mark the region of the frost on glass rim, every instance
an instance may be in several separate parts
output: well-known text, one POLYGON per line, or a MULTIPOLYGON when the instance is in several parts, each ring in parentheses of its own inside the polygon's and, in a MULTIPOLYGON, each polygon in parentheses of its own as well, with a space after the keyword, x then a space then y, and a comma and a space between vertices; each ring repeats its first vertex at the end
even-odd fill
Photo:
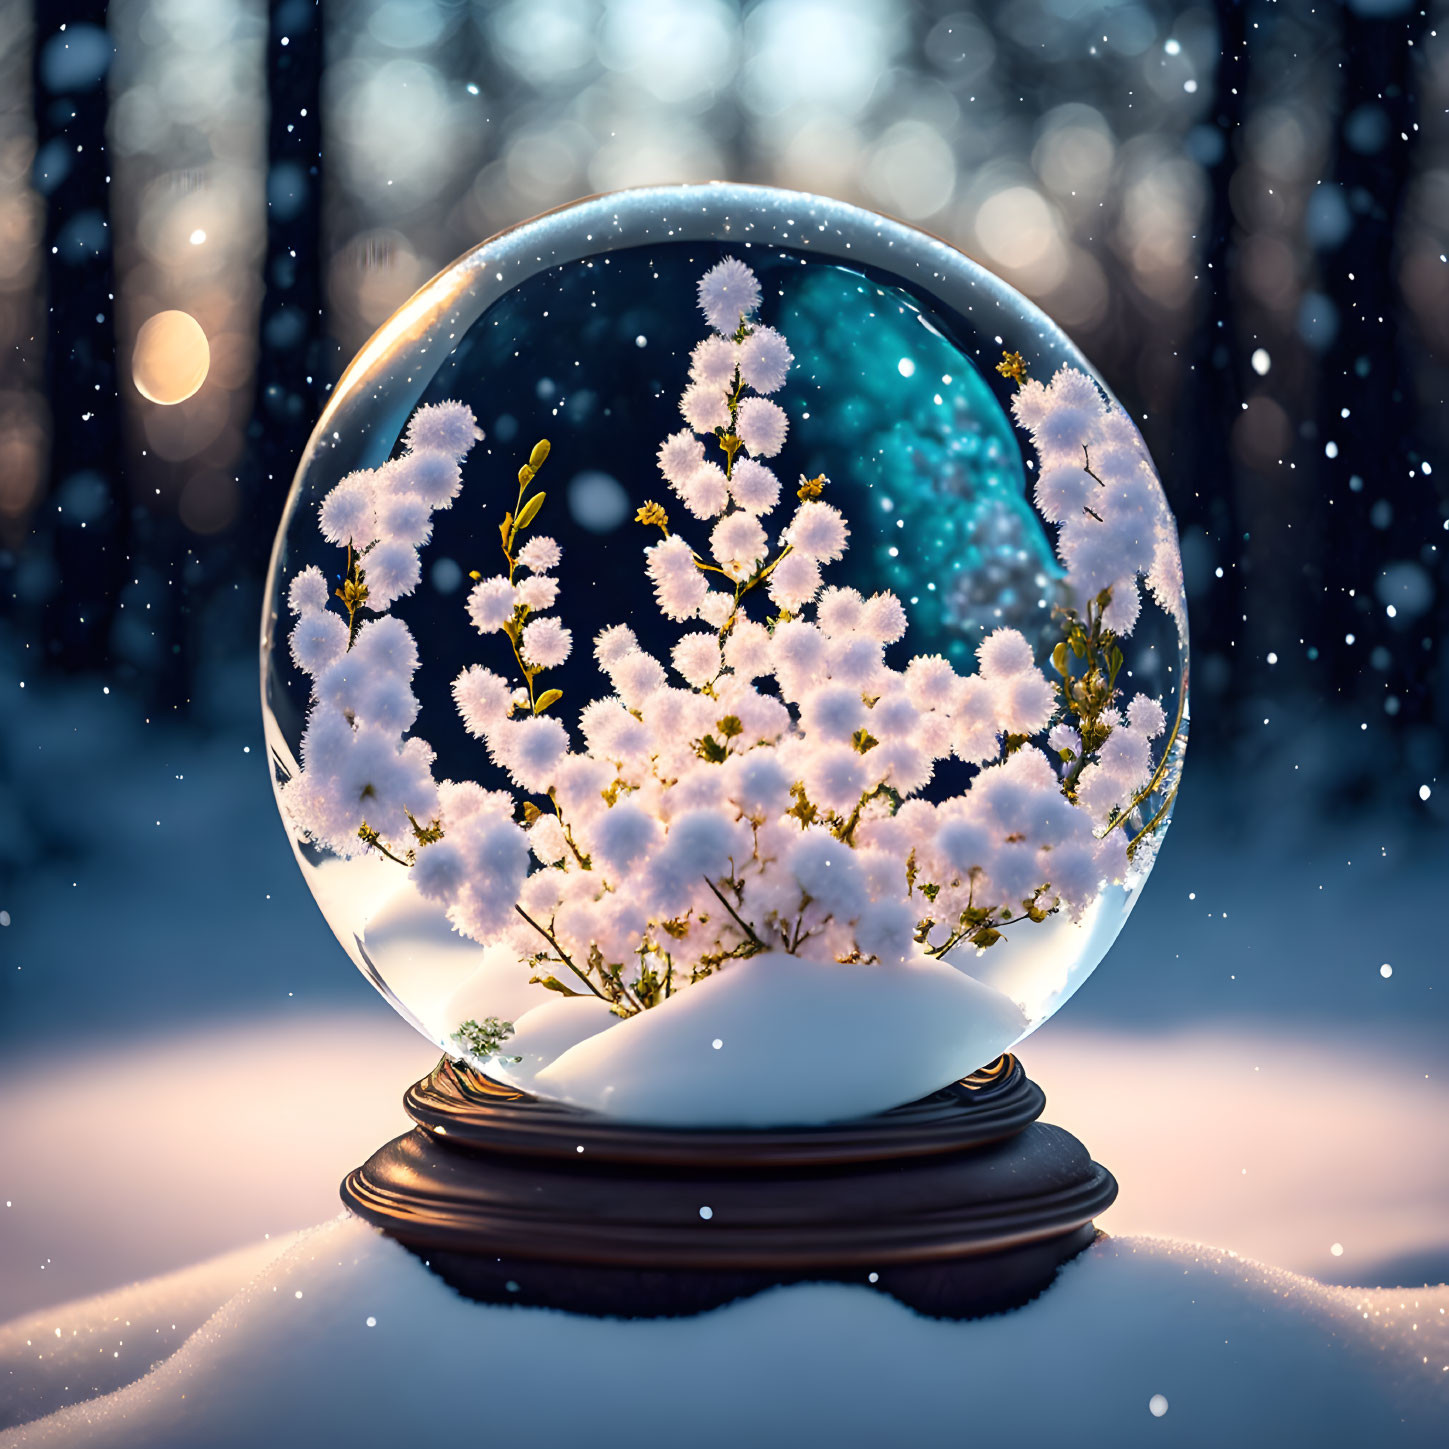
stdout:
MULTIPOLYGON (((1186 736, 1185 613, 1175 525, 1133 422, 1062 346, 1044 376, 1028 360, 1043 324, 1020 298, 990 361, 896 275, 729 237, 742 214, 780 204, 781 193, 689 187, 730 213, 723 246, 657 241, 643 257, 578 250, 589 303, 627 314, 603 323, 581 377, 598 394, 573 421, 551 376, 508 394, 520 411, 482 417, 514 371, 549 356, 538 323, 584 351, 592 318, 570 316, 566 279, 543 310, 521 285, 533 347, 512 349, 507 294, 446 334, 394 342, 429 385, 361 412, 376 462, 344 471, 314 437, 275 556, 263 658, 278 797, 304 872, 339 939, 402 1012, 450 1053, 524 1089, 641 1122, 760 1125, 840 1119, 904 1103, 971 1072, 1041 1024, 1093 969, 1125 920, 1169 820, 1186 736), (672 315, 648 323, 661 343, 642 388, 618 373, 649 305, 672 315), (931 563, 928 538, 995 539, 995 566, 931 563), (895 416, 919 366, 932 368, 905 436, 895 416), (963 488, 992 521, 951 533, 963 488), (1024 464, 1015 491, 981 466, 1010 470, 1012 433, 1024 464), (842 322, 859 359, 838 376, 842 322), (629 484, 585 464, 597 447, 629 484), (958 438, 977 437, 964 483, 958 438)), ((835 204, 812 203, 898 242, 970 264, 926 238, 835 204)), ((367 364, 339 392, 362 392, 367 364)))

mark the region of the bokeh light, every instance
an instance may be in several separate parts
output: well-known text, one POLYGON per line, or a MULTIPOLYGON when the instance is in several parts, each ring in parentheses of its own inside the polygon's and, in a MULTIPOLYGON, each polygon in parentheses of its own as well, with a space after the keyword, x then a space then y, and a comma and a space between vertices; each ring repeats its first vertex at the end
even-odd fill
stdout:
POLYGON ((132 374, 137 390, 151 402, 169 406, 179 404, 195 394, 205 382, 210 366, 210 349, 206 335, 200 324, 187 312, 170 308, 153 315, 139 328, 132 354, 132 374))

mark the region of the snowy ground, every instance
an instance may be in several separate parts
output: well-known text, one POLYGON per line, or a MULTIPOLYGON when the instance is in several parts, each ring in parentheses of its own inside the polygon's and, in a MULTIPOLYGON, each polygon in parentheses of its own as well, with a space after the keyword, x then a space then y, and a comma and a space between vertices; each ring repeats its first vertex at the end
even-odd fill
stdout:
MULTIPOLYGON (((137 1368, 174 1322, 189 1279, 149 1285, 121 1298, 54 1311, 0 1333, 0 1367, 31 1367, 30 1412, 65 1403, 76 1382, 125 1383, 0 1437, 1 1446, 281 1446, 478 1441, 540 1445, 861 1446, 903 1442, 920 1449, 974 1442, 1146 1445, 1441 1445, 1449 1411, 1449 1288, 1410 1292, 1332 1288, 1233 1256, 1157 1238, 1102 1241, 1065 1269, 1047 1294, 1010 1315, 964 1323, 927 1320, 866 1287, 815 1285, 779 1289, 688 1320, 593 1320, 546 1310, 478 1306, 459 1298, 399 1246, 345 1217, 302 1235, 239 1290, 176 1352, 138 1378, 114 1373, 107 1353, 125 1351, 137 1368)), ((236 1264, 198 1270, 240 1276, 236 1264)))
MULTIPOLYGON (((179 1344, 258 1270, 286 1234, 332 1216, 339 1177, 404 1123, 398 1096, 435 1054, 379 1000, 333 942, 293 866, 266 783, 259 733, 149 725, 122 695, 45 694, 0 678, 6 709, 0 760, 0 839, 15 856, 0 887, 0 1233, 0 1323, 241 1249, 241 1256, 144 1289, 178 1327, 104 1348, 96 1325, 125 1312, 121 1299, 68 1314, 111 1359, 111 1377, 70 1385, 76 1400, 126 1384, 179 1344)), ((1049 1096, 1048 1117, 1076 1132, 1119 1177, 1123 1194, 1102 1225, 1113 1234, 1160 1233, 1212 1244, 1335 1284, 1419 1285, 1449 1276, 1449 971, 1433 906, 1442 894, 1446 841, 1411 810, 1345 827, 1305 822, 1287 754, 1251 782, 1188 767, 1180 810, 1144 899, 1106 963, 1064 1012, 1028 1042, 1021 1055, 1049 1096)), ((1006 1404, 1038 1414, 1025 1364, 1079 1386, 1118 1443, 1162 1429, 1144 1406, 1151 1393, 1166 1393, 1178 1443, 1215 1442, 1245 1429, 1214 1396, 1257 1393, 1264 1420, 1245 1442, 1314 1442, 1293 1416, 1342 1409, 1340 1442, 1397 1442, 1374 1414, 1429 1403, 1400 1371, 1408 1351, 1345 1335, 1354 1295, 1335 1297, 1263 1270, 1232 1266, 1235 1323, 1284 1324, 1276 1292, 1290 1291, 1323 1333, 1237 1356, 1247 1339, 1230 1328, 1223 1361, 1152 1342, 1152 1326, 1186 1321, 1211 1337, 1222 1325, 1176 1291, 1222 1276, 1121 1239, 1018 1320, 1045 1336, 1018 1342, 1002 1319, 1000 1361, 975 1326, 921 1325, 868 1295, 841 1320, 890 1342, 900 1369, 858 1417, 878 1426, 910 1396, 928 1423, 989 1382, 971 1426, 1007 1426, 1006 1404), (1072 1297, 1071 1283, 1091 1284, 1092 1338, 1118 1356, 1099 1393, 1069 1361, 1069 1307, 1049 1331, 1041 1312, 1072 1297), (916 1334, 943 1336, 908 1359, 916 1334)), ((786 1392, 764 1349, 808 1329, 822 1344, 799 1373, 826 1374, 838 1290, 809 1289, 720 1316, 762 1347, 762 1394, 786 1392)), ((109 1409, 98 1442, 203 1442, 158 1438, 146 1396, 109 1409)), ((576 1370, 571 1352, 558 1362, 610 1424, 638 1399, 576 1370)), ((49 1372, 27 1379, 24 1358, 5 1360, 11 1414, 32 1413, 49 1372)), ((744 1437, 749 1426, 701 1387, 696 1421, 744 1437)), ((216 1335, 192 1342, 164 1373, 204 1377, 216 1335)), ((472 1427, 522 1424, 508 1391, 492 1396, 472 1427)), ((375 1338, 360 1338, 347 1370, 364 1383, 375 1338)), ((244 675, 231 698, 223 717, 251 720, 244 675)), ((256 1295, 224 1316, 246 1340, 256 1295)), ((544 1330, 527 1329, 520 1340, 556 1356, 544 1330)), ((356 1315, 344 1284, 327 1311, 356 1315)), ((687 1339, 712 1352, 714 1328, 687 1339)), ((842 1385, 856 1349, 839 1349, 842 1385)), ((388 1383, 410 1378, 400 1358, 388 1383)), ((1373 1299, 1361 1323, 1391 1302, 1373 1299)))

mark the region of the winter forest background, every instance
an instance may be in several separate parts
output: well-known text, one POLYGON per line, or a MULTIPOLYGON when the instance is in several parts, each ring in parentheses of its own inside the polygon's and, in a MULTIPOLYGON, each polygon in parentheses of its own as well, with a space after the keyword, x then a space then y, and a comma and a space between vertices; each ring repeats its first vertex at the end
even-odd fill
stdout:
POLYGON ((1442 1059, 1449 971, 1430 905, 1442 887, 1449 786, 1443 783, 1449 714, 1449 48, 1443 3, 1116 0, 510 0, 34 0, 0 3, 0 1055, 98 1048, 176 1023, 199 1027, 298 1006, 381 1009, 337 950, 291 865, 267 785, 255 688, 260 582, 292 470, 331 383, 373 328, 439 267, 492 232, 582 194, 644 183, 724 177, 827 192, 945 236, 1031 297, 1064 327, 1142 424, 1181 528, 1193 634, 1192 741, 1180 807, 1153 884, 1117 950, 1065 1017, 1152 1029, 1221 1020, 1228 1030, 1313 1031, 1402 1056, 1419 1076, 1442 1059), (173 408, 147 402, 131 376, 137 328, 167 307, 190 312, 210 338, 211 370, 198 393, 173 408))

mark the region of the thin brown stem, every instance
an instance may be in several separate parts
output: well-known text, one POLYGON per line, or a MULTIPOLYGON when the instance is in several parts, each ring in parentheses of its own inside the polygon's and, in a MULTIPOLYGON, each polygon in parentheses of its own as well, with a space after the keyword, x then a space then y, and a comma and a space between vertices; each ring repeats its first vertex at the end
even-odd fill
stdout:
POLYGON ((584 972, 579 969, 557 941, 553 933, 532 918, 522 906, 515 903, 514 909, 553 949, 561 963, 569 968, 593 995, 602 1000, 608 1001, 584 972))

